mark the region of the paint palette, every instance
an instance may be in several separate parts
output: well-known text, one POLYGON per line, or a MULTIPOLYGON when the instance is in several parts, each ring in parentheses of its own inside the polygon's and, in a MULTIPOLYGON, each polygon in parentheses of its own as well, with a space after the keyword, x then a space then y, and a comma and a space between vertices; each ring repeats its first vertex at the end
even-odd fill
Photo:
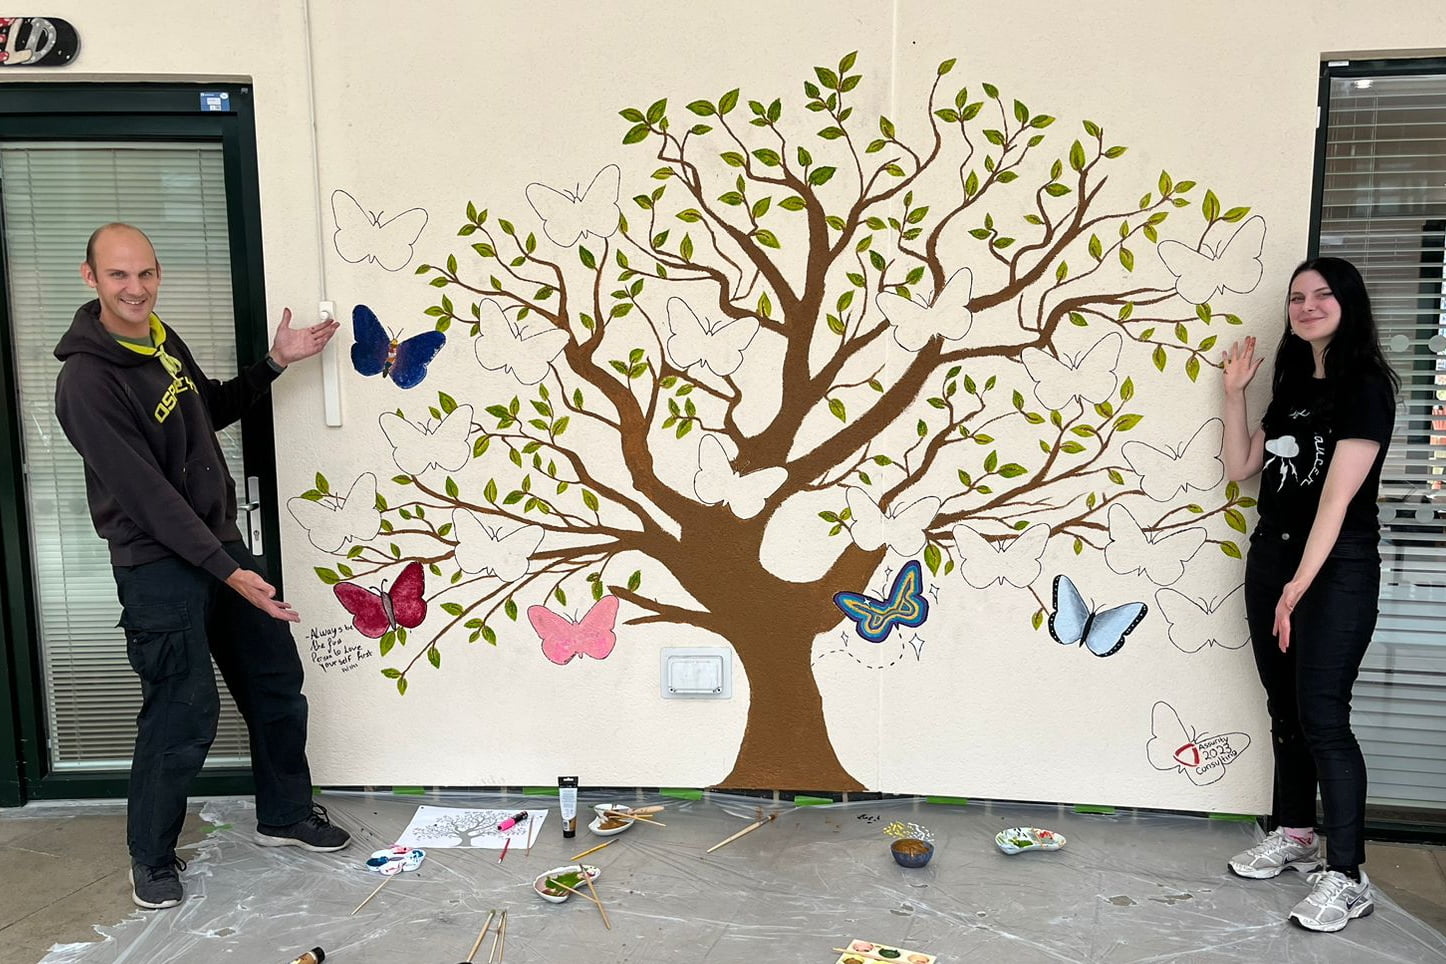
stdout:
POLYGON ((1066 843, 1066 838, 1062 835, 1046 829, 1026 827, 1016 827, 1003 830, 996 834, 995 841, 1001 851, 1011 855, 1031 850, 1044 851, 1053 851, 1061 849, 1066 843))
POLYGON ((594 806, 596 816, 588 825, 590 831, 599 836, 611 836, 623 833, 631 827, 634 820, 613 811, 627 812, 629 808, 619 804, 599 804, 594 806))
POLYGON ((837 964, 877 964, 877 962, 898 962, 898 964, 935 964, 940 959, 936 956, 919 951, 908 950, 891 945, 863 940, 852 940, 847 945, 848 949, 838 958, 837 964))

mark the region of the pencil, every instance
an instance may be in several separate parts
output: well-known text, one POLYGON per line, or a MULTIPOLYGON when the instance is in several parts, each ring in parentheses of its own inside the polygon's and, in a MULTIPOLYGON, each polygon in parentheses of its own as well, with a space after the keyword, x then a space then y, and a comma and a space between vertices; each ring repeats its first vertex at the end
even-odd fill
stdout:
POLYGON ((510 836, 505 839, 504 845, 497 861, 500 863, 504 860, 507 852, 510 846, 511 840, 510 836))

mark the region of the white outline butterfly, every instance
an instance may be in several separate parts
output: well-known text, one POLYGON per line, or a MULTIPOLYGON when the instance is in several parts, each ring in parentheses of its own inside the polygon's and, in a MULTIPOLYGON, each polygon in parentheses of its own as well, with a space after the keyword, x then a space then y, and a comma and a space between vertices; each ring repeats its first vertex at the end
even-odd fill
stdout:
POLYGON ((667 354, 677 367, 685 370, 699 364, 720 376, 731 376, 742 364, 744 351, 759 331, 758 319, 750 317, 713 322, 701 319, 683 299, 672 296, 666 305, 668 327, 670 334, 666 342, 667 354))
POLYGON ((877 308, 892 325, 895 340, 900 347, 909 352, 920 352, 935 336, 952 341, 964 338, 972 327, 972 312, 967 308, 972 294, 973 275, 969 268, 960 268, 927 303, 892 294, 878 294, 875 300, 877 308))
POLYGON ((1176 710, 1165 701, 1157 701, 1151 709, 1151 738, 1146 745, 1147 760, 1156 770, 1184 772, 1196 786, 1206 786, 1219 781, 1225 774, 1225 770, 1249 747, 1251 739, 1248 733, 1232 732, 1214 736, 1187 729, 1176 710))
POLYGON ((546 378, 553 361, 566 347, 570 340, 569 333, 544 321, 539 331, 533 331, 512 321, 501 306, 493 299, 484 299, 479 305, 479 337, 475 339, 474 352, 480 366, 489 371, 506 371, 524 385, 534 385, 546 378))
POLYGON ((601 169, 586 190, 578 193, 555 189, 539 182, 528 183, 524 192, 529 203, 543 223, 543 229, 548 238, 561 247, 571 247, 585 236, 610 237, 617 229, 622 215, 618 203, 620 188, 620 168, 610 163, 601 169))
POLYGON ((361 473, 353 483, 344 499, 333 495, 325 496, 319 501, 296 497, 287 500, 287 507, 291 515, 306 532, 312 545, 325 552, 332 553, 339 551, 349 542, 362 543, 374 538, 380 530, 381 514, 376 507, 377 479, 373 473, 361 473))
POLYGON ((1204 527, 1194 527, 1164 532, 1146 533, 1129 510, 1118 502, 1109 507, 1107 515, 1109 541, 1104 550, 1105 563, 1113 572, 1123 575, 1144 574, 1147 579, 1158 586, 1168 586, 1179 580, 1184 573, 1184 563, 1194 557, 1205 543, 1208 533, 1204 527))
POLYGON ((453 534, 457 541, 453 556, 460 570, 468 574, 491 573, 507 584, 520 579, 528 572, 530 556, 539 548, 544 535, 542 527, 535 525, 523 525, 504 534, 501 528, 486 525, 471 510, 460 508, 452 512, 453 534))
POLYGON ((416 424, 393 412, 384 412, 379 417, 379 426, 392 447, 393 460, 400 470, 410 475, 419 476, 432 467, 455 472, 465 466, 471 455, 471 447, 467 440, 472 426, 473 407, 469 405, 460 405, 434 426, 416 424))
POLYGON ((1064 356, 1057 358, 1037 348, 1025 348, 1020 355, 1020 359, 1035 386, 1034 393, 1041 405, 1052 411, 1058 411, 1075 398, 1097 404, 1111 398, 1119 381, 1116 372, 1123 341, 1119 332, 1109 332, 1076 357, 1064 356))
POLYGON ((966 583, 977 590, 1006 583, 1019 588, 1026 588, 1040 576, 1042 571, 1041 562, 1051 529, 1047 524, 1033 524, 1012 539, 991 543, 977 530, 965 524, 958 524, 952 530, 959 570, 966 583))
POLYGON ((741 519, 752 518, 764 508, 767 500, 787 479, 787 470, 780 466, 767 467, 746 473, 736 472, 720 438, 708 433, 700 440, 697 470, 693 478, 694 491, 699 501, 707 505, 726 504, 734 515, 741 519))
POLYGON ((414 246, 428 222, 428 213, 420 207, 409 209, 382 222, 379 215, 366 211, 354 197, 345 190, 337 189, 331 195, 331 205, 336 229, 333 234, 334 247, 341 258, 349 263, 374 262, 387 271, 396 272, 407 266, 414 254, 414 246))
POLYGON ((1206 303, 1218 293, 1227 290, 1241 294, 1253 291, 1261 280, 1263 268, 1261 258, 1266 232, 1265 220, 1257 215, 1248 219, 1228 238, 1215 247, 1204 243, 1196 250, 1179 241, 1167 240, 1159 243, 1156 250, 1166 267, 1176 278, 1176 290, 1185 301, 1198 305, 1206 303))
POLYGON ((911 556, 924 548, 927 530, 942 506, 942 499, 932 496, 923 497, 903 507, 896 500, 887 513, 881 510, 878 504, 864 489, 850 486, 846 489, 845 498, 853 519, 849 534, 857 546, 867 551, 873 551, 886 544, 894 552, 903 556, 911 556))
POLYGON ((1126 442, 1120 448, 1121 455, 1140 478, 1140 484, 1147 497, 1156 502, 1168 501, 1181 491, 1192 488, 1204 491, 1218 486, 1224 476, 1224 466, 1219 456, 1223 442, 1224 421, 1218 418, 1212 418, 1203 423, 1190 438, 1176 447, 1157 448, 1146 443, 1134 440, 1126 442))

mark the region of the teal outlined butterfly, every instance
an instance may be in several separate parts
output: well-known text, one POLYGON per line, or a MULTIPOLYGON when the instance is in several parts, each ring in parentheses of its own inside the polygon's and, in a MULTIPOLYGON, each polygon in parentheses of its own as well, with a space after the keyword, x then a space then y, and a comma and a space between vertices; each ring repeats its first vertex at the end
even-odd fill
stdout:
POLYGON ((855 630, 860 637, 876 644, 885 640, 896 626, 918 627, 927 619, 929 604, 922 591, 922 571, 918 560, 911 560, 900 569, 885 600, 880 600, 861 593, 839 592, 833 596, 836 605, 855 625, 855 630))

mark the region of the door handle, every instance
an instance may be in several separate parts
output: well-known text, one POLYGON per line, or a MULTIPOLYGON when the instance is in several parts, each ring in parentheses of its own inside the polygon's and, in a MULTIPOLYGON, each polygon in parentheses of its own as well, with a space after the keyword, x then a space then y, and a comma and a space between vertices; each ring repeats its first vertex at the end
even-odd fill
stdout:
POLYGON ((260 479, 256 476, 247 476, 245 483, 245 501, 238 505, 238 510, 246 512, 246 526, 245 530, 248 547, 252 555, 260 557, 264 554, 261 493, 260 479))

